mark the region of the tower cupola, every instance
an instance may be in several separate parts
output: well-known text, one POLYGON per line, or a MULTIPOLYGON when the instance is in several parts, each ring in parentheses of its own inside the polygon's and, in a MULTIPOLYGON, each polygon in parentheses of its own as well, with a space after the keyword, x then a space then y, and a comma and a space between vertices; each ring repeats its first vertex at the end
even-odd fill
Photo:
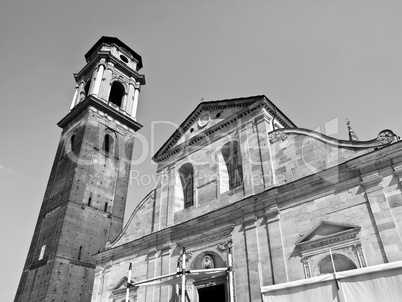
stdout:
POLYGON ((95 99, 109 106, 120 113, 134 120, 136 120, 138 102, 141 85, 145 85, 145 76, 138 72, 142 67, 142 60, 140 55, 139 55, 124 43, 114 37, 102 36, 86 54, 85 57, 87 63, 82 70, 74 75, 77 84, 74 96, 71 105, 70 111, 91 96, 95 99))

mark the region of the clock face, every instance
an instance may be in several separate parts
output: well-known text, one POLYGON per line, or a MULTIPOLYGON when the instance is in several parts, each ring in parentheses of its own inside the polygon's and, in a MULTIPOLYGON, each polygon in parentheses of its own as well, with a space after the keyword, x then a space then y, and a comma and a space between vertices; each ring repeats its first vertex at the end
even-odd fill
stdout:
POLYGON ((208 123, 210 119, 210 117, 208 113, 205 113, 201 115, 198 122, 198 126, 201 128, 205 127, 208 123))

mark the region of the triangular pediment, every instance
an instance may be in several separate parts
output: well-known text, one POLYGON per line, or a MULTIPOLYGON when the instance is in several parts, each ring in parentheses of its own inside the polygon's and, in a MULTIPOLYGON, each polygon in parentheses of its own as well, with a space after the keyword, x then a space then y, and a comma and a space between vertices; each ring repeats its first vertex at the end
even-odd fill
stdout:
POLYGON ((118 290, 123 288, 126 289, 127 287, 127 281, 128 279, 125 275, 124 277, 120 279, 112 289, 112 291, 118 290))
POLYGON ((273 116, 275 116, 275 121, 281 128, 291 128, 296 127, 282 112, 263 95, 249 97, 214 101, 207 101, 201 102, 189 116, 185 120, 152 158, 157 162, 167 154, 179 148, 186 143, 200 138, 226 126, 226 124, 234 122, 246 115, 252 110, 263 107, 273 116))
POLYGON ((357 233, 360 229, 360 227, 352 224, 341 223, 326 221, 321 221, 317 226, 313 228, 296 243, 299 245, 303 245, 307 243, 315 242, 320 241, 324 241, 329 238, 340 235, 350 233, 357 233))

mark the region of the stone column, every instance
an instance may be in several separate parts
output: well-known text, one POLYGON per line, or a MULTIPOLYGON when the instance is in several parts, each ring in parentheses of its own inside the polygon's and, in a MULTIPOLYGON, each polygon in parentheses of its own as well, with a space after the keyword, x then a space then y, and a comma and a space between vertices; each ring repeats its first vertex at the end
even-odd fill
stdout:
POLYGON ((76 104, 78 96, 78 92, 79 86, 76 86, 75 92, 71 103, 70 110, 71 111, 74 107, 76 104))
POLYGON ((266 210, 266 221, 267 225, 268 233, 269 244, 272 262, 272 274, 273 284, 277 284, 281 283, 288 282, 288 277, 287 272, 286 261, 281 228, 280 218, 280 214, 279 210, 276 205, 266 210))
POLYGON ((97 96, 99 95, 101 82, 102 82, 104 70, 105 69, 104 65, 99 65, 98 68, 96 75, 95 82, 93 88, 93 94, 97 96))
POLYGON ((135 88, 134 95, 133 106, 132 110, 131 115, 134 119, 136 119, 137 109, 139 97, 140 87, 138 83, 137 84, 135 88))
POLYGON ((371 173, 363 175, 361 183, 366 189, 366 196, 368 201, 369 207, 374 219, 374 226, 380 238, 380 246, 383 250, 384 263, 402 260, 402 245, 389 205, 383 191, 382 182, 382 178, 377 171, 371 173))
POLYGON ((76 104, 77 104, 85 99, 85 96, 84 83, 82 80, 79 85, 79 90, 78 88, 79 93, 78 100, 77 98, 76 104))
POLYGON ((128 92, 127 100, 127 104, 125 108, 123 108, 125 111, 131 115, 133 108, 134 97, 135 87, 135 83, 134 79, 131 79, 129 83, 128 92))
POLYGON ((111 88, 111 84, 113 75, 113 70, 114 66, 113 63, 108 62, 107 65, 104 75, 105 79, 102 91, 102 93, 99 97, 106 102, 108 101, 109 96, 111 88))

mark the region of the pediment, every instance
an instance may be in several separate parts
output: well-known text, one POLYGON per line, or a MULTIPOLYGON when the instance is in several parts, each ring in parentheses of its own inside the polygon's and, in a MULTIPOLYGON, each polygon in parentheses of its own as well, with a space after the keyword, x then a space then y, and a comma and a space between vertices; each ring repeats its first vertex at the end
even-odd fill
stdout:
POLYGON ((304 236, 296 243, 302 251, 315 249, 329 247, 347 242, 349 242, 357 239, 357 235, 360 229, 360 227, 356 225, 344 223, 340 223, 328 221, 323 221, 313 228, 304 236))
POLYGON ((112 291, 115 291, 123 288, 126 289, 127 287, 127 283, 128 279, 125 275, 124 277, 120 279, 112 289, 112 291))
POLYGON ((273 116, 275 116, 275 122, 283 128, 291 128, 296 127, 292 122, 263 95, 249 97, 214 101, 205 101, 199 104, 192 113, 191 113, 153 157, 153 160, 157 162, 166 154, 178 148, 186 142, 188 143, 192 140, 196 140, 212 133, 216 130, 226 126, 227 124, 235 122, 239 119, 256 109, 263 107, 273 116))
MULTIPOLYGON (((127 289, 127 283, 128 279, 125 275, 125 277, 121 278, 112 289, 111 291, 112 293, 113 301, 126 301, 124 298, 126 297, 127 289)), ((129 297, 129 301, 136 301, 137 292, 138 286, 130 286, 129 297)), ((132 278, 131 283, 135 282, 132 278)))

